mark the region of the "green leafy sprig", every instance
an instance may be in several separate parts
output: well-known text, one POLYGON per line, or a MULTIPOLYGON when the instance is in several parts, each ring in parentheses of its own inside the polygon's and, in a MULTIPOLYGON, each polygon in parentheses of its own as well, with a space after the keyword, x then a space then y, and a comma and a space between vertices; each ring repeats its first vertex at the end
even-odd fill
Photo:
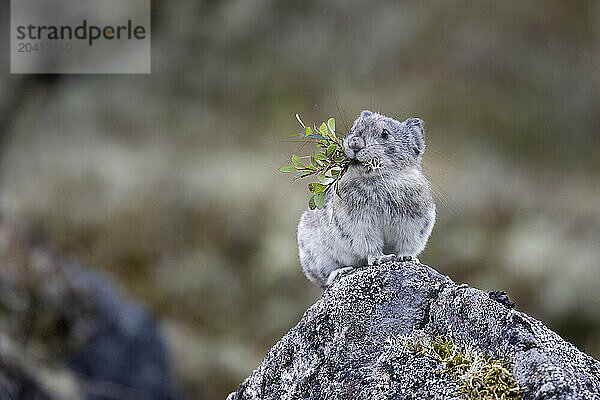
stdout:
POLYGON ((279 171, 286 173, 297 172, 293 180, 309 177, 313 177, 317 180, 308 184, 308 188, 311 194, 308 204, 310 209, 322 209, 324 206, 326 193, 333 188, 337 193, 337 184, 347 170, 351 160, 344 153, 343 139, 336 137, 335 126, 335 118, 330 118, 317 128, 315 124, 312 128, 304 125, 297 113, 296 117, 305 131, 291 136, 300 136, 316 145, 317 151, 303 158, 295 154, 291 155, 291 165, 280 167, 279 171))

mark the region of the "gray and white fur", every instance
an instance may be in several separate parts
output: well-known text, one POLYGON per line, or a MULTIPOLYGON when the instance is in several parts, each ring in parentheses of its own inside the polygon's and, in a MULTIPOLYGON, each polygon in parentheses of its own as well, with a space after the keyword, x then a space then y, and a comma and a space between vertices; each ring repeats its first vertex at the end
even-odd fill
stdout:
POLYGON ((353 160, 347 171, 339 181, 337 194, 332 190, 328 191, 323 209, 307 210, 302 214, 298 227, 298 242, 300 262, 307 277, 322 289, 328 286, 342 273, 353 267, 378 264, 392 260, 414 258, 424 249, 435 222, 435 206, 427 179, 421 169, 421 158, 426 146, 422 120, 412 117, 402 122, 364 109, 354 123, 349 133, 344 140, 345 154, 353 160))

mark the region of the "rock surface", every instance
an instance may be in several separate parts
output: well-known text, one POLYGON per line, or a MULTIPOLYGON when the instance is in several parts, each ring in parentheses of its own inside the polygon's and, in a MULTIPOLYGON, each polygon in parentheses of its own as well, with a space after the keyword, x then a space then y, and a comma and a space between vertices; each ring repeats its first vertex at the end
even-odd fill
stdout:
POLYGON ((582 352, 532 317, 506 307, 481 290, 458 284, 429 267, 413 262, 391 262, 378 267, 360 268, 342 277, 323 293, 323 297, 307 310, 302 319, 269 351, 261 365, 229 396, 228 400, 257 399, 462 399, 456 382, 446 373, 437 372, 439 361, 410 351, 404 346, 391 346, 386 339, 409 334, 417 328, 433 334, 450 336, 457 346, 469 347, 493 357, 505 357, 512 365, 512 374, 523 389, 522 399, 600 399, 600 363, 582 352))

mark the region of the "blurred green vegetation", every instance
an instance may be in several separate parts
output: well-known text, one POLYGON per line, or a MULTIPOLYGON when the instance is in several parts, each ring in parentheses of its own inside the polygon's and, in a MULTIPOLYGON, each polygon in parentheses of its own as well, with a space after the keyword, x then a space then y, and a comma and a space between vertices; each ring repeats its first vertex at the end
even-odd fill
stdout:
POLYGON ((306 121, 322 121, 333 115, 342 133, 364 107, 400 118, 416 116, 425 120, 428 143, 424 169, 438 187, 439 220, 421 260, 453 278, 489 290, 506 290, 519 309, 530 313, 596 358, 600 356, 600 273, 600 131, 600 4, 592 1, 471 2, 247 1, 154 1, 151 76, 23 76, 1 73, 0 88, 21 95, 4 97, 1 110, 11 110, 9 122, 3 122, 0 207, 3 216, 45 238, 57 248, 111 274, 158 316, 166 333, 177 378, 189 398, 223 398, 258 364, 266 352, 321 294, 303 276, 296 256, 295 226, 308 198, 304 182, 292 183, 276 170, 300 145, 284 137, 299 130, 293 114, 300 113, 306 121))

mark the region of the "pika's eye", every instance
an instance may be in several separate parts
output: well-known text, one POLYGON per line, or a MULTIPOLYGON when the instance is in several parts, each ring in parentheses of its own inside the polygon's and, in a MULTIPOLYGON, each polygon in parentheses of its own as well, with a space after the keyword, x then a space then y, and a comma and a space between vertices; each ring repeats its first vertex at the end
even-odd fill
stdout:
POLYGON ((384 129, 381 134, 381 138, 386 139, 387 139, 389 135, 389 131, 386 129, 384 129))

